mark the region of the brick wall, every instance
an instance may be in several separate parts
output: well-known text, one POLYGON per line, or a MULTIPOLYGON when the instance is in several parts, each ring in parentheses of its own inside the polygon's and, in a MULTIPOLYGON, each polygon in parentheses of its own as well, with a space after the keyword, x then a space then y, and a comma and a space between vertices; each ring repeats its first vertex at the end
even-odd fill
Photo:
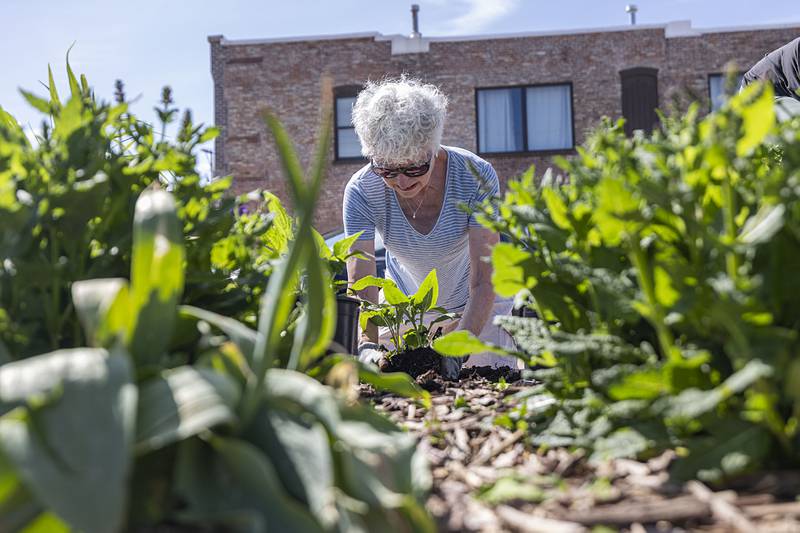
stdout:
MULTIPOLYGON (((770 51, 800 35, 800 25, 794 27, 712 32, 685 31, 682 35, 669 35, 669 26, 634 27, 609 31, 502 37, 473 40, 430 40, 427 52, 392 54, 392 42, 373 35, 281 41, 227 41, 220 36, 209 37, 215 96, 215 120, 223 131, 216 144, 216 173, 234 175, 235 191, 242 192, 258 187, 270 189, 286 202, 287 193, 277 156, 259 116, 259 110, 270 106, 277 114, 296 143, 303 165, 308 165, 316 138, 321 76, 330 75, 335 86, 344 86, 406 73, 438 85, 451 100, 442 144, 459 146, 477 152, 475 88, 483 87, 572 82, 575 142, 580 145, 587 131, 604 116, 619 117, 621 113, 620 71, 631 67, 651 67, 659 70, 659 94, 661 106, 689 93, 707 101, 707 75, 722 72, 729 61, 736 61, 744 71, 770 51)), ((335 161, 331 146, 327 183, 318 208, 317 228, 323 233, 341 228, 341 206, 343 190, 348 178, 364 163, 335 161)), ((539 173, 552 164, 552 154, 488 155, 503 182, 536 163, 539 173)))

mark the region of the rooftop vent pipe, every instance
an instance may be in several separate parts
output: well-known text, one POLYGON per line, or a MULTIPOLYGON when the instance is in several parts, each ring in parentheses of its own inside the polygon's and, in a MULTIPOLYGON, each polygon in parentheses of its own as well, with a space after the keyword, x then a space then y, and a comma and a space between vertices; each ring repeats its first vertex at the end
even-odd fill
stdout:
POLYGON ((634 4, 628 4, 625 8, 626 14, 627 12, 630 16, 630 24, 632 25, 636 25, 636 14, 638 10, 637 6, 634 4))
POLYGON ((414 4, 411 6, 412 20, 412 26, 413 30, 410 36, 412 38, 421 38, 421 33, 419 32, 418 19, 419 5, 414 4))

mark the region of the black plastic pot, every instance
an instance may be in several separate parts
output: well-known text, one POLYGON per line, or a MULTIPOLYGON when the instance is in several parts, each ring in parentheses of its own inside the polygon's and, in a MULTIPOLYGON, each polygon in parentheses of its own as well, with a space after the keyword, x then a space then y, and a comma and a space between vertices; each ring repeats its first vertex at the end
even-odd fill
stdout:
POLYGON ((335 332, 333 340, 342 346, 349 354, 356 355, 358 344, 359 312, 360 300, 346 295, 337 295, 337 319, 335 332))

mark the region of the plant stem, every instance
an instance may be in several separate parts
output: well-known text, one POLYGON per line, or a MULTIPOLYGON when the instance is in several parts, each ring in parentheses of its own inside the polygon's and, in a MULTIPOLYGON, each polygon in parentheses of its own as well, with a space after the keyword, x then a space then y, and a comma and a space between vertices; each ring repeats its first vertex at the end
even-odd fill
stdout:
POLYGON ((736 226, 735 222, 736 210, 736 203, 729 173, 726 173, 726 179, 722 182, 723 212, 725 233, 728 240, 728 244, 731 248, 726 253, 726 265, 728 274, 736 286, 738 279, 739 259, 732 247, 736 239, 736 226))
POLYGON ((636 269, 639 282, 650 310, 648 318, 655 328, 661 350, 667 359, 679 358, 674 349, 674 339, 671 332, 665 323, 664 311, 658 301, 655 292, 655 285, 653 277, 653 272, 645 254, 641 247, 637 235, 631 241, 630 259, 636 269))

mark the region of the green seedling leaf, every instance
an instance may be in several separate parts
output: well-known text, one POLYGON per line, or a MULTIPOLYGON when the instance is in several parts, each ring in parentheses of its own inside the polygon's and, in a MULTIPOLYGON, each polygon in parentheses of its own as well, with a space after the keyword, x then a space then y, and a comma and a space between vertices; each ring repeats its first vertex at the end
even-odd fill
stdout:
POLYGON ((386 278, 380 278, 373 276, 365 276, 353 284, 351 288, 355 291, 359 291, 369 287, 377 287, 383 290, 386 302, 393 305, 408 304, 410 300, 397 286, 394 281, 386 278))
POLYGON ((438 300, 438 292, 439 287, 436 269, 433 269, 424 279, 416 293, 412 296, 411 300, 414 305, 422 307, 426 311, 435 307, 438 300))

